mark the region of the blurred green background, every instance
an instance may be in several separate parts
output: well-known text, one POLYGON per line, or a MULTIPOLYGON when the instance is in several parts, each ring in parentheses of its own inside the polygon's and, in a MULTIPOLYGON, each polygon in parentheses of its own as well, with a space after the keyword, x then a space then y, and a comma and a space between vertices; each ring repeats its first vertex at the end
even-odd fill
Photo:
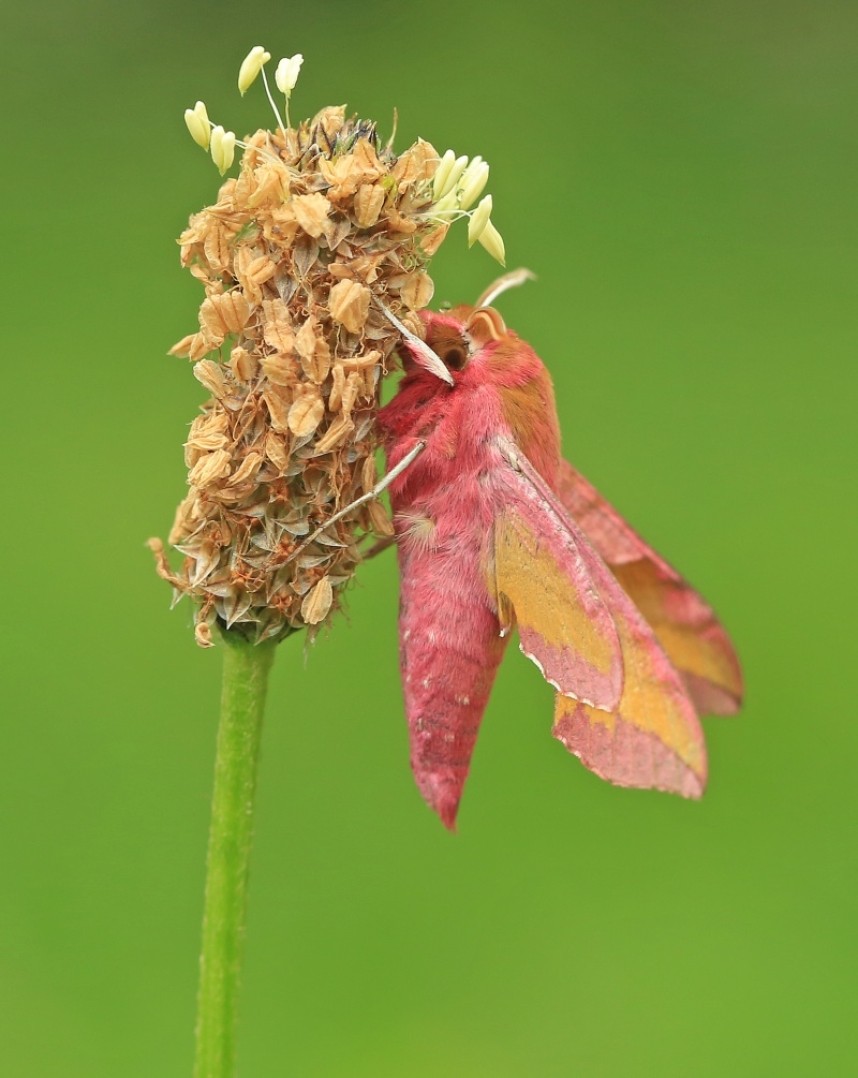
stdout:
MULTIPOLYGON (((259 86, 241 100, 233 87, 238 64, 252 43, 307 57, 292 108, 300 115, 342 101, 387 127, 397 105, 401 148, 418 136, 490 160, 496 215, 513 265, 529 265, 540 279, 501 301, 506 318, 547 360, 556 381, 567 454, 717 606, 744 657, 749 701, 739 719, 706 721, 712 783, 702 803, 612 788, 590 775, 550 737, 551 692, 519 653, 508 653, 484 726, 455 837, 445 833, 412 788, 398 679, 395 558, 388 555, 364 567, 344 618, 307 654, 295 639, 278 654, 265 732, 240 1039, 240 1073, 246 1076, 814 1075, 851 1073, 855 1057, 855 495, 856 5, 852 2, 520 2, 344 3, 49 2, 6 6, 2 38, 5 367, 3 738, 0 772, 0 1071, 13 1076, 179 1076, 189 1074, 204 857, 221 655, 194 648, 186 606, 172 612, 143 541, 168 529, 185 481, 180 443, 204 391, 166 348, 194 327, 199 286, 179 268, 174 236, 217 189, 217 174, 186 134, 181 111, 202 96, 215 118, 240 132, 268 121, 259 86)), ((437 302, 473 300, 497 270, 479 246, 468 254, 461 226, 433 264, 437 302)))

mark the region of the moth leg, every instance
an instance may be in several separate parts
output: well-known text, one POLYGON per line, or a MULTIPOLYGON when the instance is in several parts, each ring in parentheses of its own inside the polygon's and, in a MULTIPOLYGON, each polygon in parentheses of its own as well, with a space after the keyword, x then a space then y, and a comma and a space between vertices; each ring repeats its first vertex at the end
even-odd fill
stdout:
POLYGON ((397 543, 396 536, 389 536, 379 540, 370 547, 363 555, 363 560, 369 560, 397 543))
POLYGON ((401 474, 407 469, 425 448, 425 441, 418 441, 408 453, 388 472, 377 481, 373 488, 338 511, 329 518, 305 539, 292 553, 284 564, 292 560, 332 525, 359 507, 379 497, 382 492, 401 474))

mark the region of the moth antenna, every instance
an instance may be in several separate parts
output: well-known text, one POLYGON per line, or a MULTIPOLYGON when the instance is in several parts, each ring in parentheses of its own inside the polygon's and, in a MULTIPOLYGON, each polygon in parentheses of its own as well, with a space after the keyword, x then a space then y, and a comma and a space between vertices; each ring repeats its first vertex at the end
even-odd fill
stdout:
POLYGON ((502 294, 512 288, 520 286, 529 280, 537 280, 536 274, 526 268, 522 267, 504 274, 493 282, 480 296, 475 304, 477 308, 489 306, 502 294))

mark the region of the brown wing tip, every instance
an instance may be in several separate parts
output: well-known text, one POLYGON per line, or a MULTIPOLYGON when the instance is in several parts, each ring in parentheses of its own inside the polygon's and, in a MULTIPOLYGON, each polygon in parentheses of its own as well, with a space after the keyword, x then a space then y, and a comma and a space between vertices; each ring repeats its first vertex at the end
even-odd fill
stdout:
POLYGON ((743 700, 743 688, 741 679, 736 679, 731 685, 719 684, 705 677, 684 671, 681 675, 698 714, 726 717, 737 715, 743 700))

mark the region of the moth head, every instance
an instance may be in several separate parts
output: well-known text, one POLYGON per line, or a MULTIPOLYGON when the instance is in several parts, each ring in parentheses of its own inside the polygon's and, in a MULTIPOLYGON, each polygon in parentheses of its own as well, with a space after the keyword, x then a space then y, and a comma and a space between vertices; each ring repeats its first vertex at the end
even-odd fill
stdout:
POLYGON ((456 384, 456 374, 464 371, 475 357, 508 337, 509 333, 501 315, 491 304, 503 292, 533 277, 531 271, 520 269, 505 275, 493 283, 481 296, 475 306, 460 306, 444 312, 421 311, 419 315, 424 326, 424 338, 418 338, 384 308, 386 316, 404 335, 399 349, 407 373, 420 369, 451 386, 456 384))
POLYGON ((444 313, 425 312, 421 314, 426 333, 426 344, 439 358, 448 372, 462 372, 475 356, 491 343, 501 341, 508 332, 502 317, 495 308, 461 306, 444 313))

